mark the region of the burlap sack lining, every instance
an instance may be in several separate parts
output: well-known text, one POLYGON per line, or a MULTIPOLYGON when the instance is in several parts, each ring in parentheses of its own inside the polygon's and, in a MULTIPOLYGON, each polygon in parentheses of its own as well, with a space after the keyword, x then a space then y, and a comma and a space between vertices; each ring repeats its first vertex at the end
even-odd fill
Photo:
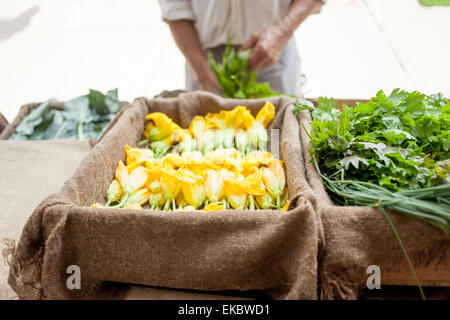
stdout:
POLYGON ((281 128, 281 153, 286 165, 287 184, 293 204, 287 213, 272 211, 242 211, 220 212, 209 215, 197 212, 172 215, 166 212, 150 211, 131 211, 125 215, 123 211, 87 208, 93 202, 104 202, 104 193, 113 176, 117 161, 124 158, 123 145, 139 142, 144 126, 144 116, 151 111, 163 111, 175 121, 186 127, 194 115, 245 105, 254 113, 263 105, 264 100, 225 100, 210 94, 200 92, 182 95, 177 99, 138 99, 105 134, 81 164, 72 178, 67 181, 59 193, 50 196, 39 205, 26 224, 16 248, 10 247, 13 252, 10 262, 9 283, 21 299, 63 299, 110 298, 116 295, 121 282, 184 289, 207 290, 263 290, 270 298, 299 299, 317 299, 317 260, 320 223, 309 199, 302 162, 298 123, 292 113, 292 100, 282 97, 271 99, 278 112, 270 127, 281 128), (75 292, 67 289, 65 267, 74 263, 80 266, 84 276, 83 289, 75 292))
MULTIPOLYGON (((30 113, 32 109, 36 108, 42 104, 42 102, 37 103, 32 103, 26 104, 21 106, 18 113, 14 119, 11 123, 8 123, 7 122, 2 132, 1 127, 1 116, 0 119, 0 140, 8 140, 11 135, 15 132, 15 130, 20 124, 25 117, 30 113)), ((104 130, 98 139, 89 139, 90 146, 93 146, 100 141, 100 140, 104 135, 118 120, 123 113, 129 105, 129 103, 125 101, 120 101, 120 110, 110 122, 104 130)), ((64 102, 52 102, 48 105, 53 109, 62 110, 64 109, 64 102)))
MULTIPOLYGON (((360 296, 361 290, 365 285, 368 275, 365 271, 369 265, 379 265, 382 269, 398 272, 410 272, 405 263, 405 259, 391 229, 381 211, 368 207, 344 206, 335 206, 329 196, 323 183, 322 179, 311 161, 309 138, 303 127, 300 132, 303 155, 309 189, 316 199, 311 201, 316 211, 320 216, 324 227, 326 247, 319 261, 320 299, 356 299, 360 296)), ((440 230, 412 218, 396 213, 390 213, 393 222, 397 229, 415 268, 426 267, 432 263, 440 268, 446 268, 450 263, 450 237, 440 230)), ((309 112, 303 111, 299 117, 301 122, 309 132, 311 128, 311 116, 309 112)))
POLYGON ((5 117, 4 117, 2 113, 0 113, 0 135, 9 123, 5 117))

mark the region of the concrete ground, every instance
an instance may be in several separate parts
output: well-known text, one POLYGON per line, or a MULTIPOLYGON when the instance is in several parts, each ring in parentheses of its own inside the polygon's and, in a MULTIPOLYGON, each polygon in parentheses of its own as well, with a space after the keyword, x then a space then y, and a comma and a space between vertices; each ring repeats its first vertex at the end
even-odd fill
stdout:
MULTIPOLYGON (((179 89, 184 87, 184 60, 173 41, 167 26, 161 21, 159 5, 156 0, 136 0, 130 1, 108 0, 20 0, 14 1, 0 0, 0 110, 11 122, 21 104, 55 97, 61 100, 68 99, 85 93, 90 88, 105 90, 118 87, 121 99, 131 100, 139 96, 152 96, 165 89, 179 89)), ((309 18, 298 30, 295 36, 301 52, 302 70, 307 80, 303 92, 310 97, 323 95, 341 98, 365 98, 374 95, 378 89, 390 90, 399 87, 410 90, 416 89, 429 93, 440 91, 450 96, 450 43, 447 38, 450 31, 450 7, 421 7, 416 0, 329 0, 320 13, 309 18)))
MULTIPOLYGON (((54 98, 65 100, 86 93, 90 87, 104 91, 118 87, 120 99, 130 101, 139 96, 151 97, 164 90, 184 88, 184 60, 173 41, 167 26, 161 21, 159 5, 156 0, 89 0, 0 0, 0 111, 11 122, 22 104, 54 98)), ((418 90, 428 93, 441 92, 450 97, 450 43, 447 38, 450 33, 450 7, 421 7, 416 0, 328 0, 321 13, 310 17, 301 26, 295 35, 300 51, 303 72, 306 77, 304 92, 307 97, 328 96, 339 98, 367 98, 374 95, 380 89, 389 91, 397 87, 409 90, 418 90)), ((13 237, 8 228, 0 228, 0 238, 18 238, 23 223, 26 219, 17 221, 13 237)), ((6 270, 0 278, 0 299, 11 298, 11 292, 5 286, 6 270)), ((137 298, 141 289, 135 289, 129 296, 137 298)))

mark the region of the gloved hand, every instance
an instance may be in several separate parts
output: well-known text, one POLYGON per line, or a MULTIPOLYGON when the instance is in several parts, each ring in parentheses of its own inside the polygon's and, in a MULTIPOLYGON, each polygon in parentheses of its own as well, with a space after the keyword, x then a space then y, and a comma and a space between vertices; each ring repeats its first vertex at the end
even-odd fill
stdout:
POLYGON ((251 70, 254 71, 264 69, 278 61, 285 46, 290 37, 288 36, 279 25, 275 24, 267 27, 253 34, 247 42, 243 45, 241 50, 245 50, 253 48, 249 58, 248 64, 251 70))

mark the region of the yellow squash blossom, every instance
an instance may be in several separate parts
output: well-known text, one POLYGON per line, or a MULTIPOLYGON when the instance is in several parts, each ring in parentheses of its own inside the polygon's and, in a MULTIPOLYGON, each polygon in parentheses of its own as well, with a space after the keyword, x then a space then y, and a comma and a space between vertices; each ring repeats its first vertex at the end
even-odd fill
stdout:
POLYGON ((275 115, 275 108, 273 104, 269 101, 266 101, 265 105, 262 108, 258 113, 255 120, 263 124, 264 128, 266 128, 275 115))
POLYGON ((201 116, 195 116, 191 122, 191 123, 188 130, 192 135, 194 138, 196 142, 196 148, 198 151, 202 151, 203 141, 203 134, 205 130, 206 126, 206 122, 204 118, 201 116))
POLYGON ((150 193, 149 189, 147 188, 143 188, 136 191, 129 196, 128 196, 126 200, 123 204, 122 206, 125 207, 135 204, 143 205, 147 203, 149 199, 150 193))
POLYGON ((259 169, 256 169, 255 172, 245 177, 245 184, 246 192, 250 195, 257 196, 261 196, 265 194, 266 193, 265 186, 263 180, 263 171, 259 169))
POLYGON ((222 171, 218 172, 212 169, 207 171, 205 185, 205 192, 208 199, 211 203, 219 201, 223 197, 224 181, 224 172, 222 171))
POLYGON ((226 121, 225 119, 227 112, 223 110, 218 113, 208 113, 205 117, 206 123, 206 127, 210 129, 216 129, 214 139, 214 149, 218 149, 223 148, 225 147, 224 142, 225 139, 226 121))
POLYGON ((194 174, 194 173, 187 169, 184 169, 176 173, 179 181, 180 181, 184 199, 187 203, 196 209, 202 205, 206 198, 205 190, 204 185, 204 181, 202 177, 194 174))
POLYGON ((224 131, 224 148, 233 148, 234 144, 234 140, 235 130, 240 128, 244 128, 248 114, 250 114, 249 110, 243 106, 236 106, 233 110, 226 112, 225 117, 225 122, 226 128, 224 131))
POLYGON ((275 115, 275 108, 271 102, 267 101, 258 113, 255 120, 252 124, 250 128, 248 128, 249 139, 251 145, 256 147, 260 150, 264 150, 267 148, 268 136, 266 128, 275 115))
POLYGON ((144 132, 144 136, 148 139, 149 142, 159 141, 169 136, 176 130, 181 129, 179 126, 163 113, 159 112, 155 112, 147 115, 146 119, 150 120, 154 125, 147 125, 144 132))
POLYGON ((159 181, 164 197, 166 201, 164 206, 164 210, 169 210, 171 204, 174 211, 176 208, 176 204, 175 200, 177 197, 181 189, 180 183, 179 182, 175 171, 170 169, 161 169, 162 174, 159 181))
POLYGON ((126 165, 129 166, 137 162, 145 161, 145 160, 149 159, 153 159, 154 154, 153 151, 145 148, 132 148, 131 146, 127 145, 125 146, 126 160, 126 165))
POLYGON ((123 209, 130 210, 143 210, 142 206, 141 205, 137 203, 132 203, 134 204, 131 204, 123 208, 123 209))
POLYGON ((261 209, 268 210, 274 208, 275 208, 274 200, 268 193, 264 194, 265 195, 255 197, 256 200, 258 205, 261 209))
POLYGON ((114 179, 109 186, 106 193, 107 198, 107 202, 104 207, 107 207, 112 203, 116 202, 120 200, 123 194, 123 191, 121 186, 118 180, 114 179))
POLYGON ((228 172, 225 178, 225 182, 224 193, 229 204, 235 209, 241 210, 245 209, 245 207, 247 200, 247 195, 245 185, 244 177, 240 174, 236 175, 230 172, 228 172))
POLYGON ((115 177, 118 181, 122 187, 123 192, 124 194, 122 199, 120 203, 113 207, 122 207, 126 203, 128 198, 135 192, 144 186, 148 181, 148 172, 149 170, 143 167, 139 167, 135 169, 129 174, 128 170, 125 166, 122 161, 119 161, 116 171, 115 177))
POLYGON ((201 150, 202 154, 205 154, 213 150, 214 150, 215 142, 215 131, 211 129, 210 129, 203 131, 201 150))
POLYGON ((226 208, 223 204, 222 202, 214 202, 209 204, 202 210, 205 212, 217 211, 221 211, 226 210, 226 208))
POLYGON ((186 129, 182 129, 180 132, 181 141, 178 146, 178 151, 181 153, 188 152, 192 152, 196 150, 196 142, 193 138, 190 132, 186 129))
POLYGON ((276 200, 276 205, 278 209, 280 209, 281 201, 281 196, 283 193, 285 186, 285 176, 283 166, 281 160, 273 159, 270 163, 269 168, 262 168, 263 174, 263 180, 267 190, 272 197, 276 200))
POLYGON ((150 192, 149 199, 149 203, 151 210, 160 209, 165 203, 165 199, 159 182, 157 181, 153 181, 149 186, 150 192))
POLYGON ((235 133, 235 141, 236 149, 240 151, 242 155, 247 156, 250 150, 249 135, 242 129, 238 129, 235 133))

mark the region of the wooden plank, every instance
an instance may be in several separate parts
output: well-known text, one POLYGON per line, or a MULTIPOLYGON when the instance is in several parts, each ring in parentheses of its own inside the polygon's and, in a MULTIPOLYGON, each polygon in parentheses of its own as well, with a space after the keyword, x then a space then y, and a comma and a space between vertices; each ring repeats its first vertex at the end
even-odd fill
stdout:
MULTIPOLYGON (((431 264, 424 268, 416 268, 415 270, 418 277, 420 281, 422 286, 450 287, 450 268, 436 267, 435 264, 431 264)), ((418 286, 409 268, 406 263, 402 263, 402 272, 384 271, 381 266, 381 281, 382 285, 391 285, 414 286, 418 286)))

